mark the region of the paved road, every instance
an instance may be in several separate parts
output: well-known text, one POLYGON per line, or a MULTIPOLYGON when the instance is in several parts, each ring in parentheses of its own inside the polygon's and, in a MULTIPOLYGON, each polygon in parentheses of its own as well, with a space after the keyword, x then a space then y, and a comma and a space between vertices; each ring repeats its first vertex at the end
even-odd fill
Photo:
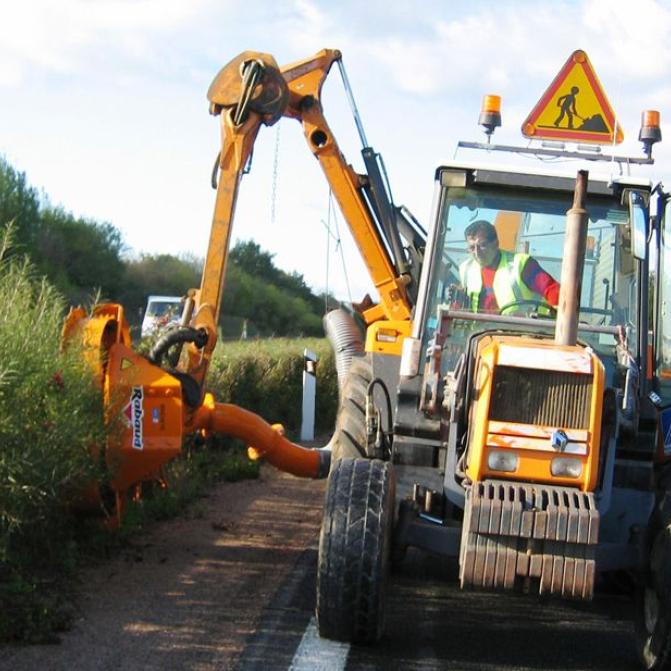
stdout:
POLYGON ((402 568, 393 578, 389 596, 388 625, 384 639, 375 647, 351 647, 324 642, 317 638, 313 620, 318 533, 325 485, 267 472, 259 481, 221 485, 187 517, 164 523, 141 538, 127 553, 87 573, 83 583, 82 613, 72 631, 64 635, 61 645, 0 650, 0 671, 111 671, 115 670, 170 671, 262 671, 371 671, 375 669, 417 671, 445 669, 498 671, 552 669, 617 671, 637 668, 632 641, 628 601, 622 597, 599 597, 593 605, 545 603, 520 597, 461 592, 457 587, 455 565, 411 551, 402 568))
POLYGON ((247 640, 245 650, 234 667, 240 671, 259 671, 270 668, 292 669, 345 669, 349 671, 389 670, 424 671, 443 669, 503 671, 537 670, 542 669, 623 671, 637 668, 630 621, 630 602, 626 597, 599 595, 594 604, 587 605, 552 601, 545 603, 519 596, 463 592, 456 586, 456 567, 442 564, 441 560, 412 552, 400 571, 394 575, 391 587, 386 634, 378 645, 331 651, 328 643, 313 640, 307 664, 296 652, 302 640, 313 635, 310 624, 314 607, 315 550, 307 550, 300 559, 291 577, 264 611, 256 634, 247 640))

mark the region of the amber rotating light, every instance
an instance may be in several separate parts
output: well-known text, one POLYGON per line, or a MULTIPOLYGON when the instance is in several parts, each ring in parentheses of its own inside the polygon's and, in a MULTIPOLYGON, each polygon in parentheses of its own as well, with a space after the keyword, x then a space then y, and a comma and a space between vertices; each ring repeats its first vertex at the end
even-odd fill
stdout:
POLYGON ((488 142, 489 142, 494 131, 497 127, 501 126, 501 97, 497 95, 484 95, 478 123, 484 127, 488 142))
POLYGON ((648 110, 642 113, 641 127, 638 140, 644 144, 644 151, 648 158, 651 158, 652 149, 652 145, 662 140, 660 124, 660 115, 659 111, 648 110))

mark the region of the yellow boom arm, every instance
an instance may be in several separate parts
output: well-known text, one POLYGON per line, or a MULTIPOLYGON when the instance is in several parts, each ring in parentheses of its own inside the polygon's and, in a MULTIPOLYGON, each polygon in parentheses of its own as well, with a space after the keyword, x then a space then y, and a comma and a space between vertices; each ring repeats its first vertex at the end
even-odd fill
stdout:
POLYGON ((191 291, 194 301, 193 327, 207 330, 208 338, 205 347, 200 349, 190 345, 188 373, 202 386, 211 354, 216 344, 218 320, 236 200, 242 172, 249 159, 260 126, 273 124, 284 116, 301 121, 308 145, 318 160, 338 202, 380 297, 380 305, 364 314, 368 323, 381 318, 397 321, 410 320, 411 308, 406 290, 407 276, 397 274, 377 230, 368 206, 362 194, 360 178, 346 162, 324 117, 321 102, 321 89, 331 67, 341 56, 339 51, 325 49, 310 58, 290 64, 280 69, 271 55, 250 51, 240 54, 218 73, 208 91, 211 113, 221 115, 222 147, 219 158, 219 175, 216 200, 208 250, 200 289, 191 291))
MULTIPOLYGON (((90 317, 81 309, 72 310, 64 325, 63 341, 80 340, 84 345, 86 358, 104 395, 106 418, 115 428, 105 446, 105 459, 110 475, 109 484, 115 495, 115 519, 119 522, 128 493, 145 480, 162 480, 162 467, 179 453, 185 433, 200 431, 224 432, 244 440, 250 446, 252 458, 264 458, 281 469, 304 477, 326 477, 330 460, 329 450, 309 450, 294 444, 259 417, 235 406, 216 403, 211 396, 203 394, 203 384, 217 340, 217 329, 232 225, 239 183, 261 125, 272 125, 284 115, 301 121, 308 144, 319 161, 349 225, 382 301, 362 314, 369 324, 386 317, 384 323, 406 333, 411 320, 406 276, 396 273, 361 190, 360 178, 345 162, 323 116, 320 100, 321 87, 333 62, 340 58, 340 52, 325 49, 312 58, 279 69, 271 55, 245 51, 220 71, 208 91, 211 113, 221 115, 222 146, 218 159, 218 184, 210 238, 200 289, 189 290, 181 327, 162 336, 147 358, 132 351, 129 329, 121 306, 111 304, 97 305, 90 317), (172 346, 188 343, 186 362, 171 356, 168 370, 160 362, 172 346)), ((91 491, 89 504, 102 507, 103 494, 97 485, 91 491)))

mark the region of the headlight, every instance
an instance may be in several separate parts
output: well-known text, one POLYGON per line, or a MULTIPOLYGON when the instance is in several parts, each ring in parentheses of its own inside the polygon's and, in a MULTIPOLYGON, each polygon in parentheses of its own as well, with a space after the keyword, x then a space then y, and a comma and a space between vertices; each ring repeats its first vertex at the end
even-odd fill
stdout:
POLYGON ((579 478, 582 473, 582 462, 578 459, 563 457, 557 457, 552 459, 551 464, 551 475, 558 477, 562 477, 579 478))
POLYGON ((513 472, 517 470, 519 458, 516 453, 499 450, 498 449, 489 451, 487 463, 490 470, 506 472, 513 472))

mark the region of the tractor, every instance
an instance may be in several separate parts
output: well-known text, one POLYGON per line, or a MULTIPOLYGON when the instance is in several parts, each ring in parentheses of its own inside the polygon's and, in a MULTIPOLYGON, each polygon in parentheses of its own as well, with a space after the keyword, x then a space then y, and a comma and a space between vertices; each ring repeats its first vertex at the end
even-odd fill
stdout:
POLYGON ((326 49, 312 57, 280 68, 270 54, 243 52, 220 71, 207 92, 211 113, 221 118, 222 141, 213 176, 217 196, 201 287, 188 292, 179 326, 166 330, 147 357, 133 351, 121 306, 102 305, 91 316, 78 309, 67 318, 66 337, 80 334, 89 346, 91 364, 105 393, 110 418, 122 414, 129 420, 107 447, 118 516, 131 486, 154 476, 179 450, 184 434, 202 430, 233 434, 248 443, 250 455, 301 477, 328 477, 319 545, 316 611, 320 636, 355 643, 375 643, 382 633, 389 572, 410 547, 458 560, 460 587, 591 600, 601 575, 623 572, 632 578, 638 651, 646 669, 669 668, 671 653, 671 396, 671 240, 668 195, 660 184, 628 175, 630 166, 652 164, 652 145, 661 139, 658 112, 645 112, 640 138, 645 149, 643 157, 622 157, 591 149, 565 149, 568 142, 612 144, 622 135, 584 51, 576 50, 522 128, 532 141, 526 148, 494 145, 490 137, 500 122, 499 98, 487 95, 480 118, 488 142, 459 144, 465 149, 486 151, 486 158, 478 162, 452 161, 436 168, 434 204, 428 231, 392 199, 381 157, 368 145, 338 51, 326 49), (262 419, 237 406, 217 403, 205 390, 206 373, 215 345, 227 255, 237 193, 259 130, 284 117, 297 119, 350 228, 380 299, 357 304, 357 320, 341 309, 326 316, 324 325, 337 353, 340 399, 334 434, 326 447, 311 450, 295 444, 262 419), (346 162, 324 116, 320 91, 333 63, 340 67, 363 145, 364 173, 358 173, 346 162), (584 102, 592 85, 599 124, 562 129, 555 102, 578 81, 584 102), (579 169, 567 173, 497 166, 490 158, 498 151, 574 160, 579 169), (473 260, 494 239, 498 256, 480 268, 473 260), (553 300, 538 286, 538 267, 557 289, 553 300), (491 236, 483 240, 471 234, 475 223, 486 223, 491 236))

